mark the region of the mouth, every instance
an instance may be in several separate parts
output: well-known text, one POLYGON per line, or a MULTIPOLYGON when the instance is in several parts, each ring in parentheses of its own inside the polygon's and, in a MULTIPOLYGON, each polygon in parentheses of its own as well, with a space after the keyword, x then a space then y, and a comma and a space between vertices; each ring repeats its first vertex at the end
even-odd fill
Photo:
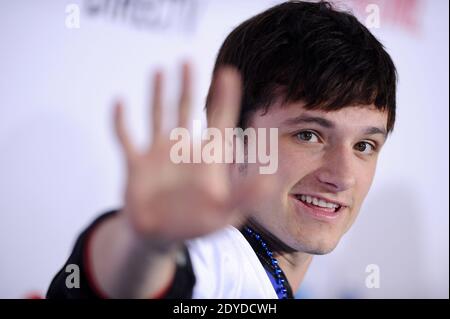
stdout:
POLYGON ((295 200, 300 212, 305 212, 314 217, 321 220, 327 220, 327 221, 335 219, 342 215, 342 213, 346 205, 335 201, 331 201, 327 199, 320 197, 303 194, 294 194, 290 196, 295 200))

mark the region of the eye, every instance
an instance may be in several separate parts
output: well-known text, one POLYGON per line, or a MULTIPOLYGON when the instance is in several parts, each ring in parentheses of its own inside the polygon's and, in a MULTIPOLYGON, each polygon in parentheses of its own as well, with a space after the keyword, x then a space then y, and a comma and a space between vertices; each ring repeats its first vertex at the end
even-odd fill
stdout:
POLYGON ((364 142, 360 142, 355 145, 355 149, 360 152, 369 155, 375 152, 376 148, 374 145, 368 142, 362 141, 364 142))
POLYGON ((311 131, 302 131, 298 133, 297 132, 296 136, 299 140, 309 142, 314 143, 319 141, 319 138, 317 134, 311 131))

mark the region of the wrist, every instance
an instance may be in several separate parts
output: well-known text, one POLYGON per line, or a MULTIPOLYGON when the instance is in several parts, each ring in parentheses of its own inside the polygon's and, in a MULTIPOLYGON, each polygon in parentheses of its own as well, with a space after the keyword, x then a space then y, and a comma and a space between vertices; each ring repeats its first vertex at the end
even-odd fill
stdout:
POLYGON ((123 235, 126 239, 126 241, 131 249, 134 251, 138 251, 145 254, 145 253, 149 254, 153 256, 173 256, 174 259, 176 255, 181 249, 181 243, 165 239, 155 234, 143 234, 136 230, 136 226, 133 226, 127 213, 125 208, 119 212, 118 216, 120 227, 123 231, 123 235))

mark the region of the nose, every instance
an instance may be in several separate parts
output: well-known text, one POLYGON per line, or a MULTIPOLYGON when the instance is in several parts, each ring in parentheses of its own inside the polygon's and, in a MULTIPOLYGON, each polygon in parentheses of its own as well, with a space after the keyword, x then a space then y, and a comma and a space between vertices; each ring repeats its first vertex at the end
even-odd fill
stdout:
POLYGON ((317 178, 321 184, 325 187, 326 191, 333 192, 341 192, 352 188, 356 184, 355 169, 354 154, 352 150, 343 145, 339 145, 327 151, 327 152, 323 159, 323 164, 319 170, 316 173, 317 178))

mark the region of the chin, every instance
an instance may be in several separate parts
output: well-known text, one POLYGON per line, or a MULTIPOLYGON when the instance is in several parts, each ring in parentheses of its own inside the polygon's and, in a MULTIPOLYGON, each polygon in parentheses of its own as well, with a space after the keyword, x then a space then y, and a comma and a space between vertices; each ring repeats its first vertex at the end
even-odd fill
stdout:
POLYGON ((300 242, 297 246, 297 250, 308 254, 315 255, 325 255, 330 253, 336 248, 339 241, 337 240, 327 240, 321 239, 319 240, 313 241, 309 240, 306 242, 300 242))
POLYGON ((310 254, 311 255, 325 255, 331 253, 334 249, 336 247, 329 248, 322 247, 318 248, 312 248, 309 250, 303 252, 310 254))

